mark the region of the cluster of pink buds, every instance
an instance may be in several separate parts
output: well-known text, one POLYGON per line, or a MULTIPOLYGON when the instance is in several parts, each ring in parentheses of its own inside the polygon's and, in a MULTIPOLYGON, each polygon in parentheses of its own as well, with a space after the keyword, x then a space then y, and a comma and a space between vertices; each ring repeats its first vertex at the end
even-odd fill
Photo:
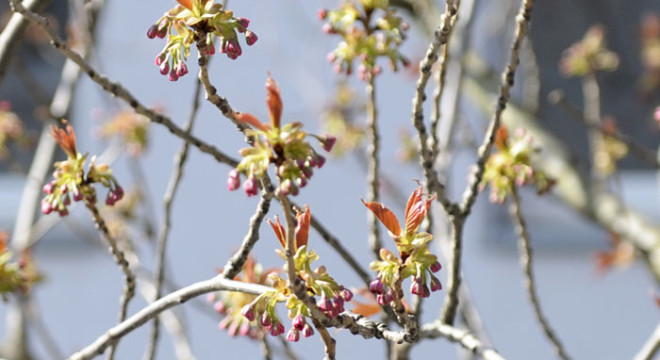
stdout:
POLYGON ((222 4, 217 4, 212 0, 177 0, 180 4, 169 10, 153 25, 148 30, 146 35, 150 38, 167 38, 166 45, 156 58, 155 62, 163 75, 168 75, 172 82, 189 72, 185 62, 190 54, 190 48, 197 38, 203 38, 206 55, 213 55, 216 51, 215 39, 219 39, 220 45, 218 51, 225 54, 231 59, 236 59, 243 53, 238 40, 238 34, 244 34, 247 45, 252 46, 258 39, 257 35, 248 28, 250 21, 245 18, 235 18, 231 10, 223 10, 222 4))
POLYGON ((432 239, 432 235, 418 230, 436 195, 424 196, 420 185, 411 195, 408 201, 405 212, 405 227, 402 227, 394 213, 383 204, 376 202, 364 202, 365 206, 374 213, 379 220, 389 231, 389 235, 394 239, 396 247, 399 252, 398 256, 385 248, 381 248, 379 254, 381 260, 370 263, 371 269, 378 272, 378 278, 370 283, 370 291, 376 295, 377 300, 380 305, 386 305, 393 301, 402 301, 398 297, 402 280, 412 277, 411 293, 423 297, 428 297, 432 291, 438 291, 442 289, 441 282, 433 275, 442 269, 435 255, 431 254, 428 245, 432 239), (430 284, 430 291, 427 284, 430 284))
MULTIPOLYGON (((320 266, 312 271, 312 263, 320 258, 317 253, 307 248, 311 213, 306 205, 302 211, 298 211, 296 218, 297 225, 295 231, 295 253, 293 257, 297 279, 304 281, 308 297, 315 300, 316 307, 330 318, 336 317, 345 310, 344 305, 353 298, 353 293, 335 281, 327 272, 325 266, 320 266)), ((285 330, 274 309, 278 303, 285 302, 288 310, 288 316, 292 323, 292 328, 286 333, 286 339, 290 341, 299 341, 301 334, 304 338, 314 335, 314 330, 305 319, 311 315, 310 308, 292 292, 285 280, 275 273, 271 273, 268 277, 274 289, 260 295, 242 309, 242 314, 249 320, 258 319, 261 326, 273 335, 283 334, 285 330)), ((286 249, 286 230, 277 217, 274 221, 268 221, 272 227, 283 249, 286 249)), ((278 254, 284 259, 286 258, 283 251, 277 250, 278 254)))
POLYGON ((253 140, 252 146, 240 150, 242 158, 237 168, 230 170, 227 181, 227 186, 230 191, 236 190, 241 186, 240 176, 241 172, 248 178, 243 185, 244 192, 250 197, 258 193, 257 181, 267 170, 270 164, 274 164, 279 183, 279 191, 286 195, 297 195, 300 188, 305 187, 313 175, 315 168, 320 169, 325 163, 326 159, 315 151, 306 139, 308 135, 317 139, 325 151, 330 152, 336 143, 336 137, 329 135, 320 136, 308 134, 302 129, 302 124, 298 122, 281 125, 282 104, 279 88, 273 79, 269 77, 266 83, 267 95, 266 101, 268 105, 271 119, 270 125, 263 123, 249 113, 234 113, 237 120, 252 127, 247 133, 253 140))
POLYGON ((496 150, 487 160, 482 180, 480 184, 481 191, 489 184, 491 188, 490 202, 503 203, 513 186, 522 186, 526 184, 535 185, 539 194, 547 192, 554 185, 555 180, 550 178, 532 164, 532 157, 538 150, 533 147, 533 138, 523 129, 518 129, 511 138, 506 127, 502 126, 498 129, 495 138, 495 144, 496 150))
POLYGON ((88 156, 77 153, 75 134, 73 128, 67 124, 65 129, 52 128, 52 135, 67 155, 67 159, 56 163, 52 181, 43 186, 43 190, 46 196, 41 203, 41 210, 43 214, 48 214, 54 211, 58 212, 61 217, 69 214, 68 208, 72 199, 77 202, 83 200, 92 203, 97 202, 96 193, 93 184, 98 183, 109 189, 105 202, 110 207, 123 198, 124 191, 112 174, 111 170, 107 164, 96 164, 93 156, 86 172, 84 168, 88 156))
POLYGON ((358 67, 358 76, 360 80, 366 81, 381 73, 383 68, 375 62, 379 58, 387 58, 392 69, 396 71, 399 63, 406 66, 410 63, 398 50, 405 37, 405 32, 409 27, 393 10, 389 9, 389 1, 359 1, 359 6, 349 0, 344 0, 337 10, 331 10, 321 9, 318 13, 319 19, 326 22, 322 28, 325 33, 340 35, 342 39, 337 48, 327 55, 328 62, 334 63, 334 72, 349 74, 353 73, 353 62, 357 59, 360 63, 358 67))

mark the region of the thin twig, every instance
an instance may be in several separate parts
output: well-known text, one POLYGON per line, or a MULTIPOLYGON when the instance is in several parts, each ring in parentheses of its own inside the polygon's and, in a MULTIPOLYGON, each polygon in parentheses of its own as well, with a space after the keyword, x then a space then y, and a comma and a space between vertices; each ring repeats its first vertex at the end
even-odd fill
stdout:
POLYGON ((481 341, 468 331, 451 326, 438 321, 422 326, 421 329, 421 336, 424 338, 433 338, 444 337, 450 341, 458 343, 467 350, 472 353, 480 356, 487 360, 505 360, 496 350, 485 345, 481 341))
POLYGON ((218 108, 223 115, 235 124, 239 131, 244 132, 248 127, 247 125, 238 121, 234 115, 234 111, 231 107, 226 98, 219 95, 218 96, 216 87, 211 84, 208 72, 208 63, 209 57, 207 53, 206 35, 202 33, 196 33, 197 40, 196 45, 198 50, 199 80, 203 85, 205 90, 207 100, 218 108))
POLYGON ((582 78, 582 88, 584 100, 584 119, 589 126, 587 132, 589 147, 589 151, 591 155, 591 174, 592 188, 597 189, 604 189, 606 177, 598 167, 598 153, 603 149, 604 135, 598 129, 601 125, 601 115, 600 88, 597 81, 595 73, 591 72, 582 78))
POLYGON ((125 88, 121 84, 111 81, 106 77, 100 74, 76 52, 69 48, 66 44, 53 30, 46 19, 28 10, 17 0, 10 0, 13 10, 26 16, 30 21, 38 26, 44 31, 51 41, 51 45, 77 64, 89 77, 106 91, 128 103, 137 113, 145 116, 154 122, 165 126, 171 133, 180 138, 188 141, 202 152, 213 156, 217 161, 228 165, 235 168, 239 162, 237 160, 225 154, 214 146, 186 132, 175 124, 169 117, 158 113, 152 109, 148 108, 142 104, 125 88))
POLYGON ((289 343, 284 337, 280 335, 278 338, 279 339, 282 346, 283 350, 287 357, 291 360, 298 360, 298 358, 291 348, 290 344, 289 343))
POLYGON ((452 244, 453 248, 451 261, 448 272, 448 288, 441 316, 442 322, 453 325, 458 305, 458 296, 461 279, 461 269, 462 237, 465 220, 469 214, 478 194, 478 186, 481 181, 485 167, 485 163, 493 145, 495 133, 500 126, 501 118, 510 97, 510 93, 514 83, 515 73, 519 63, 519 56, 521 44, 525 37, 533 8, 534 0, 523 0, 516 18, 516 28, 510 54, 509 62, 502 76, 498 100, 486 134, 482 144, 478 150, 478 158, 475 166, 471 174, 469 182, 463 194, 463 199, 460 209, 460 215, 452 219, 452 244))
POLYGON ((511 188, 511 214, 515 224, 515 228, 518 238, 518 245, 520 253, 520 260, 524 271, 525 283, 528 298, 533 308, 535 316, 545 335, 553 345, 558 356, 565 360, 569 360, 570 358, 559 339, 549 324, 541 309, 534 278, 532 264, 533 260, 529 234, 522 213, 519 196, 515 186, 511 188))
POLYGON ((325 345, 325 355, 324 360, 336 360, 336 340, 329 334, 328 330, 315 319, 313 319, 316 328, 322 340, 325 345))
MULTIPOLYGON (((375 75, 369 75, 366 87, 366 91, 368 95, 367 112, 367 125, 369 141, 369 145, 367 149, 368 154, 367 181, 367 202, 376 202, 380 201, 380 183, 379 164, 380 138, 378 129, 375 82, 375 75)), ((380 259, 379 253, 382 246, 379 221, 373 212, 367 209, 367 220, 369 227, 368 243, 375 259, 380 259)))
POLYGON ((272 189, 268 189, 263 193, 260 201, 254 214, 250 220, 248 233, 245 236, 240 248, 229 260, 225 266, 222 273, 223 276, 230 279, 234 278, 242 269, 243 265, 247 259, 253 247, 259 239, 259 229, 263 221, 269 210, 272 197, 272 189))
POLYGON ((264 358, 264 360, 270 360, 272 359, 271 354, 272 353, 270 345, 267 340, 267 336, 265 334, 261 336, 259 340, 264 358))
POLYGON ((647 164, 651 166, 655 169, 660 169, 660 163, 658 158, 656 152, 643 146, 629 136, 618 131, 606 128, 602 125, 592 124, 587 122, 582 112, 565 97, 563 91, 559 90, 554 90, 548 94, 548 99, 551 104, 557 105, 573 118, 579 121, 589 127, 597 130, 605 135, 610 136, 625 144, 631 151, 634 154, 647 164))
MULTIPOLYGON (((111 235, 104 220, 101 216, 95 204, 90 201, 85 201, 85 205, 91 212, 97 228, 101 233, 110 247, 110 249, 115 261, 122 271, 124 275, 124 285, 120 300, 119 323, 123 322, 126 318, 128 305, 129 302, 135 294, 135 277, 131 270, 128 262, 125 257, 124 253, 119 249, 115 240, 111 235)), ((108 356, 108 360, 112 360, 116 347, 116 342, 110 345, 110 350, 108 356)))
MULTIPOLYGON (((172 204, 183 175, 183 168, 187 160, 189 147, 189 142, 185 141, 179 152, 175 157, 175 164, 163 202, 164 210, 164 218, 162 222, 157 241, 155 273, 155 288, 153 302, 160 297, 162 293, 162 287, 165 275, 165 263, 168 238, 171 225, 171 216, 172 204)), ((154 359, 159 337, 159 317, 155 317, 152 325, 152 329, 150 339, 144 359, 149 360, 154 359)), ((184 131, 190 135, 200 104, 199 97, 201 90, 201 84, 197 81, 194 95, 192 108, 187 122, 184 126, 184 131)))
MULTIPOLYGON (((14 55, 17 53, 16 48, 20 42, 24 35, 28 25, 28 21, 20 14, 13 14, 0 34, 0 84, 4 79, 5 75, 14 55)), ((51 0, 30 0, 25 2, 25 6, 26 8, 36 12, 41 11, 51 0)))
POLYGON ((413 100, 412 121, 419 135, 420 147, 420 164, 423 170, 429 188, 433 189, 438 194, 437 199, 443 206, 449 215, 456 213, 456 206, 446 196, 444 186, 438 179, 438 175, 433 168, 433 151, 429 148, 427 131, 424 122, 423 107, 423 103, 426 98, 425 89, 432 72, 433 65, 438 59, 438 54, 440 47, 447 43, 451 31, 452 23, 452 17, 457 13, 456 0, 448 0, 446 11, 442 17, 440 26, 435 32, 435 36, 428 48, 425 56, 420 65, 420 73, 416 85, 416 91, 413 100))

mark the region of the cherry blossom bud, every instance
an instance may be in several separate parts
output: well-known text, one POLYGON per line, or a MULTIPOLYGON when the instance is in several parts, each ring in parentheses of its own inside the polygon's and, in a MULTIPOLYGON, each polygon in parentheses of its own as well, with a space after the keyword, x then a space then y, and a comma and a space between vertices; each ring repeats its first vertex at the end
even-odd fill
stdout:
POLYGON ((280 323, 276 323, 278 324, 274 324, 271 328, 270 333, 272 336, 277 336, 285 332, 284 326, 280 323))
POLYGON ((323 20, 326 19, 327 15, 327 10, 325 9, 319 9, 317 13, 318 17, 319 20, 323 20))
POLYGON ((260 318, 260 324, 265 327, 268 327, 272 325, 272 322, 270 317, 267 312, 264 312, 260 318))
POLYGON ((206 52, 207 55, 214 55, 215 53, 215 48, 213 43, 207 43, 206 52))
POLYGON ((326 55, 326 57, 327 61, 331 63, 335 61, 336 60, 336 56, 334 52, 331 52, 326 55))
POLYGON ((249 334, 250 330, 250 323, 248 322, 242 322, 239 331, 239 335, 241 336, 245 336, 249 334))
POLYGON ((309 324, 305 324, 305 325, 302 331, 302 336, 305 338, 312 336, 314 334, 314 330, 313 329, 309 324))
POLYGON ((240 185, 240 177, 239 173, 236 168, 229 171, 227 182, 227 187, 229 191, 234 191, 238 189, 240 185))
POLYGON ((303 188, 307 185, 307 181, 305 177, 300 177, 295 180, 296 184, 299 188, 303 188))
POLYGON ((246 305, 242 308, 241 313, 244 317, 251 321, 253 321, 255 318, 254 307, 252 304, 247 304, 249 305, 246 305))
POLYGON ((250 31, 246 31, 246 42, 248 46, 250 46, 254 44, 258 39, 257 35, 254 32, 250 31))
POLYGON ((122 199, 124 195, 124 191, 122 187, 117 185, 114 191, 114 192, 116 196, 116 201, 118 201, 122 199))
POLYGON ((411 285, 410 291, 412 294, 419 295, 421 296, 423 293, 422 284, 420 279, 415 277, 411 285))
POLYGON ((341 291, 341 295, 345 301, 351 301, 352 297, 353 299, 353 294, 350 290, 346 289, 342 289, 341 291))
POLYGON ((438 291, 442 289, 442 286, 439 280, 435 276, 431 275, 430 278, 430 288, 432 292, 438 291))
POLYGON ((148 28, 147 34, 148 38, 152 39, 156 37, 159 33, 158 26, 155 24, 148 28))
POLYGON ((381 294, 382 294, 384 290, 384 286, 379 277, 378 279, 374 280, 370 283, 369 289, 372 293, 381 294))
POLYGON ((62 217, 67 216, 69 213, 67 209, 65 208, 61 210, 59 210, 59 216, 62 217))
POLYGON ((113 197, 110 192, 109 192, 107 196, 105 201, 106 205, 111 206, 113 206, 115 203, 115 201, 113 197))
POLYGON ((162 62, 159 68, 161 74, 164 75, 168 74, 169 70, 170 72, 169 66, 169 62, 162 62))
POLYGON ((170 71, 169 76, 169 80, 172 81, 177 81, 179 77, 177 74, 176 68, 175 70, 174 68, 170 71))
POLYGON ((51 213, 53 209, 49 201, 45 201, 47 200, 45 198, 41 203, 41 212, 46 215, 51 213))
POLYGON ((218 327, 218 328, 222 330, 226 329, 229 325, 229 324, 232 320, 232 318, 230 317, 226 317, 221 321, 219 322, 218 327))
POLYGON ((257 195, 258 191, 257 184, 254 178, 255 177, 250 177, 245 181, 244 186, 244 190, 247 196, 252 196, 257 195))
POLYGON ((306 324, 306 322, 304 316, 300 314, 297 314, 292 321, 292 324, 294 328, 298 330, 302 330, 306 324))
POLYGON ((330 152, 335 144, 337 139, 334 136, 330 135, 326 135, 321 138, 321 140, 323 149, 327 152, 330 152))
POLYGON ((227 309, 226 308, 225 304, 221 301, 217 301, 214 305, 214 309, 217 313, 222 314, 226 314, 227 309))
POLYGON ((299 341, 300 337, 300 331, 296 329, 292 328, 287 332, 286 339, 288 341, 295 342, 299 341))
POLYGON ((42 189, 44 193, 48 194, 52 194, 54 186, 53 183, 48 183, 44 185, 42 189))
POLYGON ((227 330, 228 334, 233 337, 237 335, 239 323, 238 321, 232 321, 229 326, 227 330))
POLYGON ((377 301, 379 305, 384 306, 388 304, 390 302, 385 301, 386 299, 384 295, 380 294, 379 293, 376 297, 377 301))
POLYGON ((236 18, 240 26, 238 27, 237 28, 238 32, 243 33, 248 27, 249 26, 250 20, 245 18, 236 18))
POLYGON ((157 36, 162 39, 166 37, 168 33, 168 28, 165 26, 164 26, 158 31, 157 36))
POLYGON ((83 194, 81 190, 77 188, 75 188, 73 192, 73 200, 75 201, 79 201, 83 199, 83 194))
POLYGON ((439 261, 437 261, 430 266, 430 270, 435 273, 441 270, 442 268, 442 267, 439 261))

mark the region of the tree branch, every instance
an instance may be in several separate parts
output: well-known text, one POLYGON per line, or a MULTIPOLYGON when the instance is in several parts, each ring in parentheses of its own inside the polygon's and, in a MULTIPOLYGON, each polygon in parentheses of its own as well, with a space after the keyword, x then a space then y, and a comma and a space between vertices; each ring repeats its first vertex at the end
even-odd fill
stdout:
POLYGON ((435 321, 434 323, 426 324, 421 327, 421 334, 422 338, 434 338, 443 337, 451 341, 459 344, 464 348, 473 354, 479 355, 486 360, 506 360, 494 349, 486 346, 478 339, 468 331, 456 328, 450 325, 444 324, 439 321, 435 321))
POLYGON ((533 308, 534 314, 545 335, 553 345, 558 356, 565 360, 570 360, 570 356, 566 352, 561 342, 558 337, 550 326, 541 308, 539 299, 536 288, 532 265, 533 260, 529 234, 522 214, 519 195, 515 186, 511 186, 511 215, 515 224, 515 228, 518 238, 518 245, 520 253, 520 261, 524 271, 525 284, 528 298, 533 308))

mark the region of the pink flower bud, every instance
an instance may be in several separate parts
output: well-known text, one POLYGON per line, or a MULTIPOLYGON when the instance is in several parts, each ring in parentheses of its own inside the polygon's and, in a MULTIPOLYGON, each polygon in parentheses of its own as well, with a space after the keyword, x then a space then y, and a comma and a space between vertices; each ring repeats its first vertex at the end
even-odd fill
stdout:
POLYGON ((41 212, 45 215, 47 215, 51 213, 53 209, 50 202, 45 199, 41 201, 41 212))
POLYGON ((336 60, 336 56, 334 52, 331 52, 326 55, 326 60, 331 63, 335 61, 336 60))
POLYGON ((287 332, 286 339, 288 341, 295 342, 299 341, 300 338, 300 334, 299 330, 292 328, 287 332))
POLYGON ((418 295, 422 295, 423 293, 421 280, 418 278, 414 278, 414 279, 411 285, 410 292, 413 294, 418 295))
POLYGON ((122 187, 117 185, 114 191, 116 197, 116 201, 118 201, 122 199, 124 195, 124 191, 122 187))
POLYGON ((44 185, 42 189, 44 193, 48 194, 52 194, 54 186, 53 183, 48 183, 44 185))
POLYGON ((246 42, 248 46, 250 46, 254 44, 258 39, 257 35, 254 32, 250 31, 246 31, 246 42))
POLYGON ((302 330, 306 324, 306 322, 304 316, 300 314, 297 314, 292 321, 292 324, 294 328, 298 330, 302 330))
POLYGON ((69 213, 67 209, 65 208, 61 210, 59 210, 59 216, 62 217, 67 216, 69 213))
POLYGON ((435 273, 441 270, 442 268, 442 267, 439 261, 437 261, 430 266, 430 270, 435 273))
POLYGON ((378 279, 374 280, 370 283, 369 289, 372 293, 381 294, 382 294, 384 290, 384 286, 379 277, 378 279))
POLYGON ((225 304, 221 301, 217 301, 214 305, 214 309, 217 313, 225 315, 227 310, 225 304))
POLYGON ((105 203, 105 204, 109 206, 113 206, 115 204, 115 200, 114 200, 112 195, 109 192, 106 198, 105 203))
POLYGON ((284 326, 280 323, 276 323, 278 324, 274 324, 271 328, 270 333, 272 336, 277 336, 285 332, 284 326))
POLYGON ((239 27, 237 27, 238 32, 242 33, 246 31, 249 25, 250 21, 249 19, 243 18, 236 18, 237 22, 238 20, 239 27))
POLYGON ((233 337, 237 335, 238 331, 239 322, 237 321, 232 321, 229 326, 227 330, 229 335, 233 337))
POLYGON ((239 330, 239 334, 240 336, 244 336, 249 335, 250 331, 250 323, 248 322, 242 322, 239 330))
POLYGON ((312 336, 314 333, 314 331, 312 327, 308 324, 306 324, 303 329, 302 332, 302 336, 305 338, 312 336))
POLYGON ((158 34, 158 26, 155 24, 148 28, 147 34, 148 38, 152 39, 156 37, 158 34))
POLYGON ((327 10, 325 9, 319 9, 317 13, 319 20, 323 20, 326 19, 327 15, 327 10))
POLYGON ((336 33, 336 31, 331 24, 327 23, 322 26, 322 30, 323 32, 328 34, 332 34, 336 33))
POLYGON ((163 53, 162 53, 157 56, 156 57, 154 60, 155 65, 160 66, 165 59, 166 57, 167 56, 163 53))
POLYGON ((305 177, 300 177, 295 180, 296 184, 299 188, 303 188, 307 185, 307 181, 305 177))
POLYGON ((168 33, 168 29, 167 26, 164 26, 158 31, 157 36, 162 39, 166 37, 168 33))
POLYGON ((330 152, 335 144, 337 139, 334 136, 330 135, 325 135, 325 136, 321 138, 322 145, 323 149, 327 152, 330 152))
POLYGON ((231 169, 228 175, 227 183, 227 187, 229 191, 234 191, 238 189, 240 185, 240 177, 239 172, 235 169, 231 169))
POLYGON ((257 184, 254 178, 255 177, 250 177, 245 181, 244 186, 244 190, 247 196, 252 196, 257 195, 258 191, 257 184))
POLYGON ((438 291, 442 289, 442 286, 439 280, 435 276, 431 275, 430 278, 431 278, 430 283, 430 288, 432 292, 438 291))
POLYGON ((255 318, 254 307, 252 304, 248 304, 243 307, 241 311, 241 314, 250 321, 253 321, 255 318))
POLYGON ((159 68, 160 73, 163 75, 164 75, 168 74, 169 70, 169 62, 162 62, 159 68))
POLYGON ((226 317, 221 321, 219 322, 218 327, 218 328, 222 330, 226 329, 229 325, 229 324, 232 320, 232 318, 230 317, 226 317))
POLYGON ((350 290, 346 289, 342 289, 341 291, 341 295, 346 302, 351 301, 352 297, 353 299, 353 294, 350 290))
POLYGON ((177 74, 177 73, 176 69, 172 69, 169 74, 169 80, 172 81, 177 81, 179 77, 177 74))
POLYGON ((384 306, 388 304, 390 302, 387 302, 384 295, 380 294, 379 293, 376 297, 377 301, 379 305, 384 306))
POLYGON ((73 191, 73 200, 75 201, 79 201, 83 199, 83 194, 81 190, 77 188, 73 191))
POLYGON ((267 312, 264 312, 260 318, 260 324, 265 327, 268 327, 272 325, 272 322, 270 317, 267 312))

